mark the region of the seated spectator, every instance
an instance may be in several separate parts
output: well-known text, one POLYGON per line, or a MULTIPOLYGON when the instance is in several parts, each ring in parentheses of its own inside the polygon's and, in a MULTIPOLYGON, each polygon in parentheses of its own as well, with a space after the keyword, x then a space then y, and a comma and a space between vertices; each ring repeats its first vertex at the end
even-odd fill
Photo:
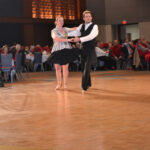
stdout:
POLYGON ((144 36, 141 36, 140 41, 141 39, 141 43, 142 43, 147 47, 150 49, 150 43, 147 41, 146 40, 144 36))
POLYGON ((99 42, 98 48, 99 46, 102 50, 104 44, 105 43, 101 41, 102 42, 99 42))
POLYGON ((100 47, 102 49, 108 49, 109 45, 107 44, 109 43, 99 42, 98 47, 100 47))
POLYGON ((139 39, 137 43, 137 47, 140 55, 141 57, 145 56, 145 54, 149 53, 150 45, 147 43, 148 42, 142 39, 139 39))
POLYGON ((132 61, 133 63, 132 58, 133 54, 133 50, 130 44, 129 45, 129 41, 130 40, 126 39, 125 43, 122 44, 122 50, 121 48, 122 51, 124 64, 124 68, 127 69, 131 70, 132 68, 132 61))
POLYGON ((21 54, 21 63, 23 67, 25 64, 26 57, 24 48, 19 44, 15 44, 17 45, 11 47, 10 52, 12 53, 14 62, 16 62, 16 56, 17 54, 21 54))
POLYGON ((147 63, 145 58, 147 57, 145 56, 150 54, 150 44, 146 41, 144 37, 141 37, 141 39, 139 39, 136 46, 139 53, 142 66, 142 69, 146 70, 147 66, 147 63))
POLYGON ((109 52, 109 56, 112 57, 112 49, 113 45, 112 42, 108 42, 108 46, 107 51, 109 52))
POLYGON ((97 46, 95 48, 96 56, 99 57, 104 56, 108 56, 109 54, 109 53, 102 49, 97 46))
POLYGON ((45 50, 47 53, 51 53, 51 50, 47 44, 46 46, 45 46, 42 48, 44 52, 45 50))
POLYGON ((30 49, 29 46, 25 46, 25 53, 26 55, 30 53, 30 49))
POLYGON ((8 47, 9 46, 5 45, 2 47, 3 53, 6 57, 8 54, 8 47))
POLYGON ((122 54, 123 56, 121 49, 122 48, 121 43, 120 45, 118 40, 114 40, 114 43, 111 49, 112 51, 112 56, 114 59, 116 63, 116 67, 117 69, 121 69, 122 67, 122 61, 123 63, 122 58, 122 54))
POLYGON ((96 55, 98 60, 98 64, 101 60, 102 61, 104 62, 104 67, 103 65, 104 69, 114 69, 115 63, 113 59, 111 59, 113 58, 109 56, 109 50, 106 51, 106 49, 102 49, 98 47, 99 45, 99 43, 97 43, 97 46, 95 48, 96 55))
POLYGON ((42 47, 38 44, 37 44, 34 49, 33 51, 36 52, 42 52, 43 51, 42 47))
POLYGON ((34 45, 30 45, 30 49, 29 47, 30 51, 29 49, 30 53, 32 53, 33 55, 35 47, 34 45))
POLYGON ((133 51, 134 54, 135 47, 136 47, 133 41, 129 41, 129 44, 131 48, 133 51))

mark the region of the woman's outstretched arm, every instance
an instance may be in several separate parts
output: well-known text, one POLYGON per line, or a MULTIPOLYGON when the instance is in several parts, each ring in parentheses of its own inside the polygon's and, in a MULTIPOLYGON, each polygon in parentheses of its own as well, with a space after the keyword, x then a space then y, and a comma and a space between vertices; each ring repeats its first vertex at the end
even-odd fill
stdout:
POLYGON ((55 32, 55 31, 52 30, 51 35, 54 41, 57 42, 70 42, 71 40, 72 39, 67 39, 58 37, 55 32))

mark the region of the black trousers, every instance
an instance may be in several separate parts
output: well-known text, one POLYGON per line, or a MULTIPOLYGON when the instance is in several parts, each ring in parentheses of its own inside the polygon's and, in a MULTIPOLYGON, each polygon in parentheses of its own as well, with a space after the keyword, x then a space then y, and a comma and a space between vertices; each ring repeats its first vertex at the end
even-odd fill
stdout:
POLYGON ((81 86, 83 90, 87 90, 89 86, 90 88, 91 84, 91 78, 90 74, 92 62, 92 58, 90 54, 86 56, 84 55, 81 56, 81 63, 82 77, 82 81, 81 86))

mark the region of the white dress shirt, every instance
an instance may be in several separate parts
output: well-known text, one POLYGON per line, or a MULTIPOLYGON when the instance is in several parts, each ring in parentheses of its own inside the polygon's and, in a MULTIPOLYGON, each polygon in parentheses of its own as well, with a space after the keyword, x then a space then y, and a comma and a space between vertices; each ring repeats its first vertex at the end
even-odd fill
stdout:
MULTIPOLYGON (((94 26, 90 34, 86 36, 82 37, 80 37, 80 39, 81 43, 82 43, 93 40, 95 38, 96 38, 99 32, 98 27, 98 25, 94 25, 94 26)), ((71 29, 68 33, 68 36, 81 36, 81 32, 80 31, 82 27, 83 24, 80 25, 80 27, 79 25, 75 31, 71 31, 71 29)), ((87 24, 85 24, 85 30, 89 29, 87 28, 93 23, 91 22, 87 24)), ((65 29, 69 30, 69 28, 67 28, 65 29)))

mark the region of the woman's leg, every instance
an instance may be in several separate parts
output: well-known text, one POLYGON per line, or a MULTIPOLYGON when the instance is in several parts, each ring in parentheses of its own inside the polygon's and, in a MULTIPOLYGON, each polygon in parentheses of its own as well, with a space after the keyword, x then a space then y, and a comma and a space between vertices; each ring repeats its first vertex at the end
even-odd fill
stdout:
POLYGON ((62 78, 61 75, 62 77, 61 72, 61 65, 57 64, 55 64, 55 68, 56 72, 57 83, 56 90, 59 90, 61 87, 62 83, 62 79, 60 78, 62 78))
POLYGON ((65 64, 67 65, 63 65, 63 75, 64 87, 66 90, 68 81, 69 69, 68 71, 69 64, 65 64))

